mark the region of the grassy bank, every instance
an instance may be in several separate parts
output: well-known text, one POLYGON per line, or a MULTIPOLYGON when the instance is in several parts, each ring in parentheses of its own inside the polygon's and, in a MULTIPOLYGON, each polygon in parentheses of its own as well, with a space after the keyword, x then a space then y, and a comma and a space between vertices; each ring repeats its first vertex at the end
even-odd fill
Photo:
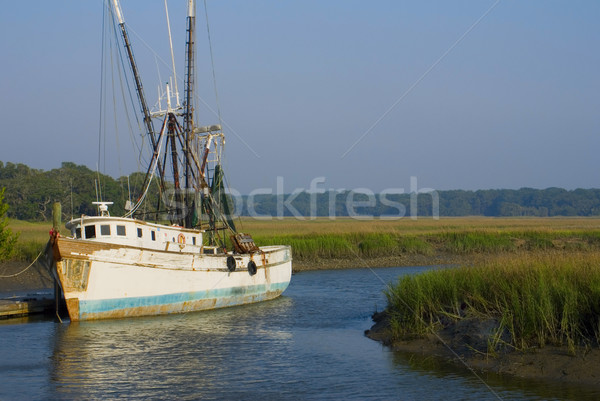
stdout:
POLYGON ((51 222, 42 223, 38 222, 30 222, 11 219, 8 226, 13 233, 18 233, 19 237, 15 247, 14 254, 12 259, 16 261, 31 261, 36 258, 39 253, 44 247, 49 238, 49 231, 52 226, 51 222))
POLYGON ((513 347, 520 350, 547 345, 567 346, 572 351, 578 346, 598 345, 600 336, 600 251, 585 252, 537 252, 502 256, 492 259, 480 266, 437 270, 414 276, 404 277, 387 291, 392 340, 411 338, 435 331, 464 319, 475 318, 481 321, 494 321, 495 325, 488 341, 488 350, 493 351, 499 345, 513 347))
POLYGON ((429 256, 436 254, 461 255, 478 254, 498 254, 502 253, 541 250, 562 250, 577 251, 600 250, 600 230, 571 230, 543 231, 517 230, 496 233, 472 229, 462 231, 418 234, 394 233, 375 233, 363 232, 339 234, 316 234, 294 235, 254 236, 256 242, 262 245, 279 244, 287 244, 292 246, 295 258, 301 260, 327 258, 354 258, 358 257, 369 258, 398 254, 416 254, 429 256))
MULTIPOLYGON (((402 255, 408 263, 441 263, 475 255, 489 255, 539 250, 554 250, 587 251, 600 250, 600 218, 499 218, 467 217, 463 218, 381 220, 330 219, 302 220, 291 219, 275 220, 264 220, 244 219, 240 220, 241 231, 251 233, 258 245, 286 244, 292 246, 295 261, 308 265, 315 262, 323 263, 332 259, 352 261, 363 259, 390 258, 390 263, 403 263, 396 258, 402 255)), ((9 223, 12 230, 20 233, 16 256, 20 260, 26 260, 36 256, 47 240, 50 223, 33 223, 14 220, 9 223)))
POLYGON ((383 220, 359 221, 350 219, 333 221, 324 219, 310 221, 286 220, 244 222, 244 229, 251 233, 259 245, 287 244, 292 246, 295 261, 311 261, 334 258, 338 259, 377 258, 399 255, 418 255, 435 260, 446 257, 486 254, 517 253, 522 251, 551 250, 585 251, 600 250, 600 219, 564 218, 531 218, 513 219, 472 217, 468 218, 446 218, 438 220, 428 219, 387 221, 383 220))

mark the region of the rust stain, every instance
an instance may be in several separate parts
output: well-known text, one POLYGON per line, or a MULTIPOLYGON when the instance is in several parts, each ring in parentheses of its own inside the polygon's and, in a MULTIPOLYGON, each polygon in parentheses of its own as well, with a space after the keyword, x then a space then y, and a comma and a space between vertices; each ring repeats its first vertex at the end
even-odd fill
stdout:
POLYGON ((76 292, 85 291, 87 288, 89 275, 91 268, 91 262, 87 260, 75 259, 68 258, 70 259, 64 259, 57 263, 57 271, 60 277, 60 280, 64 291, 69 292, 76 292))
POLYGON ((262 258, 263 266, 266 266, 267 265, 267 261, 266 254, 265 252, 261 250, 261 254, 262 258))
MULTIPOLYGON (((123 318, 145 316, 173 314, 181 313, 194 312, 205 310, 209 310, 218 308, 216 298, 205 299, 193 301, 188 301, 178 304, 157 305, 123 309, 111 311, 92 313, 85 313, 81 316, 81 320, 93 320, 106 319, 123 318)), ((243 297, 243 299, 229 305, 223 305, 218 307, 236 306, 235 305, 252 303, 272 299, 278 297, 282 291, 267 291, 263 297, 255 294, 243 297)), ((79 320, 79 316, 75 319, 71 315, 71 320, 79 320)), ((78 303, 76 305, 77 309, 76 313, 79 314, 78 303)), ((71 314, 71 308, 69 307, 70 316, 71 314)), ((76 299, 66 301, 76 301, 76 299)))
MULTIPOLYGON (((97 242, 77 240, 68 238, 56 237, 53 242, 53 253, 56 261, 56 271, 64 292, 83 292, 87 290, 89 276, 93 262, 89 259, 97 251, 127 248, 143 250, 142 248, 97 242)), ((103 312, 85 313, 80 317, 80 306, 78 298, 70 298, 66 300, 69 315, 72 321, 112 318, 169 314, 213 309, 233 305, 250 303, 278 297, 282 291, 267 291, 267 294, 246 296, 241 299, 232 300, 231 304, 220 301, 214 298, 185 302, 181 304, 170 304, 139 307, 103 312)), ((257 256, 262 260, 262 266, 257 266, 258 269, 264 268, 268 287, 270 284, 270 275, 267 268, 280 263, 269 264, 270 249, 266 252, 261 250, 257 256)), ((159 268, 164 267, 147 263, 142 263, 138 261, 131 264, 149 267, 159 268)), ((226 271, 226 268, 201 268, 197 270, 214 271, 226 271)), ((240 255, 236 255, 236 264, 242 264, 244 259, 240 255)), ((223 255, 200 255, 204 257, 213 257, 218 260, 223 255)), ((291 255, 287 254, 285 259, 291 260, 291 255)), ((254 255, 250 253, 248 258, 252 260, 254 255)), ((196 271, 192 260, 192 269, 196 271)), ((163 253, 154 250, 152 252, 163 253)))
POLYGON ((110 244, 99 242, 88 241, 59 237, 55 243, 55 255, 58 255, 59 260, 62 259, 62 255, 68 255, 73 258, 78 258, 83 259, 96 251, 104 250, 117 249, 127 247, 122 245, 110 244))
POLYGON ((66 299, 66 302, 69 315, 71 321, 76 321, 80 320, 79 317, 79 302, 78 298, 68 298, 70 299, 66 299))
POLYGON ((239 233, 230 237, 234 246, 235 251, 242 254, 251 253, 259 251, 259 247, 255 244, 252 238, 249 234, 239 233))

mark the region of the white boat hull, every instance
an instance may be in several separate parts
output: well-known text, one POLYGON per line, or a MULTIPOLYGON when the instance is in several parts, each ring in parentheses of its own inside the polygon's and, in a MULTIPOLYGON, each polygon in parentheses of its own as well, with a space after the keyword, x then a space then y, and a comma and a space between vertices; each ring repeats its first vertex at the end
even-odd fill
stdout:
POLYGON ((71 321, 190 312, 251 303, 276 298, 288 287, 291 277, 291 249, 287 246, 262 247, 260 252, 249 255, 226 254, 216 255, 190 254, 137 248, 59 237, 53 247, 53 272, 60 283, 71 321), (226 257, 234 257, 236 264, 235 271, 229 271, 226 257), (251 259, 256 265, 256 273, 251 275, 247 267, 251 259))

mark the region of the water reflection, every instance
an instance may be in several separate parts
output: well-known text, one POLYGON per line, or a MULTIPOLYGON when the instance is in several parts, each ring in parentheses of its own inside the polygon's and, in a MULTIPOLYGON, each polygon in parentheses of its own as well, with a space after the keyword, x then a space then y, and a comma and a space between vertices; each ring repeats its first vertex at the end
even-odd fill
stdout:
POLYGON ((294 302, 288 298, 281 298, 270 302, 248 306, 191 314, 144 318, 73 323, 66 325, 56 325, 56 331, 50 376, 57 392, 64 395, 88 397, 117 397, 124 396, 128 398, 173 397, 205 398, 210 394, 218 394, 223 382, 227 382, 244 373, 237 368, 236 363, 244 365, 244 359, 251 355, 261 355, 263 362, 276 361, 288 351, 286 347, 292 336, 290 330, 280 327, 274 330, 268 322, 276 316, 287 317, 294 302))
MULTIPOLYGON (((496 399, 494 393, 469 371, 432 358, 396 353, 365 337, 362 332, 371 325, 370 315, 385 304, 382 279, 388 283, 403 274, 413 274, 427 268, 377 269, 377 277, 368 269, 316 272, 297 274, 283 297, 259 304, 181 315, 59 324, 51 321, 24 324, 0 325, 0 400, 38 399, 206 399, 283 400, 394 399, 456 399, 471 400, 496 399)), ((484 380, 502 399, 595 399, 597 394, 579 389, 485 374, 484 380)))

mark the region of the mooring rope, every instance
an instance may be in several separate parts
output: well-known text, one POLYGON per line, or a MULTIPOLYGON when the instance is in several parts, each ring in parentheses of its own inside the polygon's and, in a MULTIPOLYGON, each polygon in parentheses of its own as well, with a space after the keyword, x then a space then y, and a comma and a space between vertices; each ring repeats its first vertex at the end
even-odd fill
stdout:
POLYGON ((37 256, 31 264, 21 271, 17 273, 10 275, 0 275, 0 278, 10 278, 15 277, 23 273, 36 263, 39 258, 44 252, 44 250, 42 250, 37 256))

